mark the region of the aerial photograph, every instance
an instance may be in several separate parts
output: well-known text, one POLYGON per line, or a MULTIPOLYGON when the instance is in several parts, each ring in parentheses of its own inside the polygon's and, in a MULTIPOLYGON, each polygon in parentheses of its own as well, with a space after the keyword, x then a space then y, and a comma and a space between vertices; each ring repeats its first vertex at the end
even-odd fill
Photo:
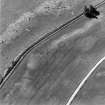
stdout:
POLYGON ((0 105, 105 105, 105 0, 0 0, 0 105))

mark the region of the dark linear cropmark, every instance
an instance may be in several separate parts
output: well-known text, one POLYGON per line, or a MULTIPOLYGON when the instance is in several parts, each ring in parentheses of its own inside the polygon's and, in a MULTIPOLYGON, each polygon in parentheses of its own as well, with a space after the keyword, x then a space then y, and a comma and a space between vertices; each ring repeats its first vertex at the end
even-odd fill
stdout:
MULTIPOLYGON (((80 19, 80 16, 81 18, 84 14, 84 12, 80 13, 79 15, 68 21, 59 27, 50 32, 46 34, 38 40, 33 43, 27 48, 17 57, 16 58, 13 62, 12 60, 12 64, 9 68, 8 66, 8 70, 5 71, 7 71, 5 75, 3 76, 1 81, 0 82, 0 89, 2 89, 2 88, 6 82, 9 78, 10 76, 11 78, 11 76, 15 71, 18 66, 27 55, 28 54, 32 51, 32 49, 36 47, 41 44, 43 44, 43 43, 51 38, 63 29, 67 28, 71 23, 75 22, 80 19)), ((100 7, 105 4, 105 0, 104 0, 93 7, 97 8, 96 9, 100 7)))

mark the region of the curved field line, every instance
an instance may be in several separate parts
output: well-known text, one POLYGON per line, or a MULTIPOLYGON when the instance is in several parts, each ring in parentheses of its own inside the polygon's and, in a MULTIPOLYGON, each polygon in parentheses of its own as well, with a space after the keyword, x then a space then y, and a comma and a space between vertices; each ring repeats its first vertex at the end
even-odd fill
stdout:
POLYGON ((6 73, 6 77, 4 74, 4 78, 3 76, 1 83, 0 81, 0 90, 2 88, 5 83, 14 72, 16 68, 22 61, 27 55, 28 54, 32 51, 32 49, 36 47, 41 44, 42 44, 51 38, 55 35, 57 35, 55 34, 59 32, 63 29, 66 29, 70 24, 71 26, 71 23, 75 22, 80 19, 81 16, 83 16, 83 13, 80 14, 74 18, 70 20, 64 24, 52 31, 48 33, 42 37, 38 40, 36 41, 27 48, 26 47, 25 51, 23 51, 17 58, 16 56, 16 60, 13 61, 13 66, 11 67, 11 71, 10 69, 7 75, 6 73))
POLYGON ((105 56, 99 60, 97 64, 93 67, 83 80, 81 82, 77 88, 72 95, 66 105, 71 105, 73 101, 74 97, 75 98, 79 91, 81 89, 88 79, 96 69, 105 59, 105 56))
MULTIPOLYGON (((6 73, 6 77, 4 74, 4 78, 3 76, 2 81, 0 81, 0 90, 2 88, 5 83, 9 78, 15 71, 16 67, 20 64, 25 57, 33 48, 39 46, 37 45, 41 44, 47 40, 49 39, 47 38, 53 38, 51 37, 55 35, 55 34, 63 29, 64 29, 70 25, 72 23, 80 19, 80 17, 84 15, 84 12, 82 12, 82 13, 70 20, 64 24, 52 31, 48 33, 41 38, 37 41, 36 41, 32 44, 24 51, 18 56, 16 60, 13 61, 13 64, 11 68, 8 73, 7 75, 6 73)), ((99 3, 96 5, 95 4, 95 8, 98 8, 104 4, 105 0, 103 0, 103 1, 99 3)))

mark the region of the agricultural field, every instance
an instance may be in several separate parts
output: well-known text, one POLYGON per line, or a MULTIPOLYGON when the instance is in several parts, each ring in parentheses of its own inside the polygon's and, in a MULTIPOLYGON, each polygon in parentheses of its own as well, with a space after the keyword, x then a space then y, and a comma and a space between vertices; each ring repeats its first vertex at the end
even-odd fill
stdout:
POLYGON ((34 47, 30 48, 30 44, 31 45, 47 35, 47 33, 51 32, 70 20, 71 20, 80 14, 84 11, 84 6, 92 4, 94 6, 103 1, 101 0, 41 0, 1 0, 0 15, 0 81, 10 69, 13 70, 7 78, 2 86, 0 84, 0 105, 105 105, 105 44, 105 4, 101 6, 96 10, 100 12, 100 14, 97 18, 91 19, 85 16, 86 15, 82 15, 75 21, 70 23, 60 30, 55 33, 50 35, 47 39, 41 42, 34 47), (75 92, 78 87, 84 79, 92 70, 94 70, 84 83, 77 93, 70 104, 69 101, 75 92), (13 61, 16 61, 23 52, 24 54, 23 55, 16 65, 14 66, 13 61), (27 48, 32 49, 28 52, 27 48), (13 69, 10 68, 13 64, 13 69), (25 50, 26 54, 24 52, 25 50))

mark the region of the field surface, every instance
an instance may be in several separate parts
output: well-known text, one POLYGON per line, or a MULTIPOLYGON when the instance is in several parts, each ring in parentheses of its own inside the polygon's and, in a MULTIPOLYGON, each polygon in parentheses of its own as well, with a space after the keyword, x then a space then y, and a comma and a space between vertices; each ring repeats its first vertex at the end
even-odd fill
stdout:
MULTIPOLYGON (((2 88, 0 88, 0 105, 66 105, 70 98, 83 80, 92 69, 97 65, 97 66, 79 91, 74 98, 70 105, 105 105, 105 59, 104 61, 105 53, 105 4, 99 8, 100 14, 97 19, 89 19, 83 15, 74 22, 70 23, 64 28, 54 34, 49 38, 42 43, 33 48, 18 65, 14 70, 12 74, 4 84, 2 88), (101 59, 103 61, 98 65, 98 63, 101 59)), ((37 41, 48 33, 52 31, 58 27, 82 13, 84 5, 88 5, 91 4, 96 5, 103 0, 94 0, 94 2, 91 0, 45 0, 47 1, 41 0, 1 0, 0 21, 0 80, 4 76, 9 67, 10 67, 13 60, 33 43, 37 41)))

